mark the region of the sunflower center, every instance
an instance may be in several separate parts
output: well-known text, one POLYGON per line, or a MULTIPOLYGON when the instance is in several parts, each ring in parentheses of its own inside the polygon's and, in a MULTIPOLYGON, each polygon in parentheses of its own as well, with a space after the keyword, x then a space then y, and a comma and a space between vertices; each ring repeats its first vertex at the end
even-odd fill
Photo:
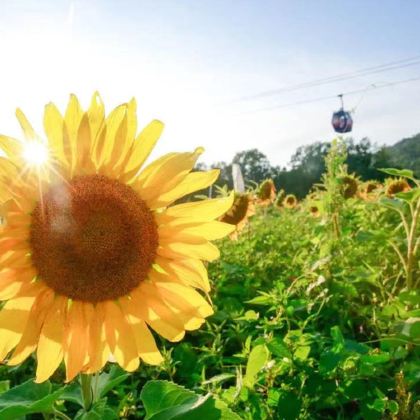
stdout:
POLYGON ((115 180, 99 175, 75 177, 69 184, 61 184, 51 187, 36 206, 32 214, 30 237, 33 263, 41 278, 58 293, 77 300, 96 302, 120 297, 128 293, 146 278, 155 258, 158 244, 157 227, 152 213, 132 188, 115 180))
POLYGON ((222 217, 221 221, 231 224, 235 225, 242 221, 246 216, 249 204, 249 198, 245 195, 235 197, 235 201, 229 211, 222 217))

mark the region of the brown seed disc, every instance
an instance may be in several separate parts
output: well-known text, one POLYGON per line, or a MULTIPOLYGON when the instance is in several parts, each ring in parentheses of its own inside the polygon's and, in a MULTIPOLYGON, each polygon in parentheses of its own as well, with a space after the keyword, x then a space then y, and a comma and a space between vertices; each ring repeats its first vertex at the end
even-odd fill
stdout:
POLYGON ((402 192, 406 192, 410 190, 411 189, 409 185, 406 180, 394 180, 389 184, 387 188, 386 193, 389 197, 393 197, 396 194, 402 192))
POLYGON ((152 213, 132 188, 115 180, 99 175, 75 177, 70 183, 52 186, 37 205, 32 214, 30 237, 33 264, 37 270, 40 277, 56 292, 73 299, 94 302, 117 298, 127 294, 146 278, 155 258, 158 245, 158 236, 157 227, 152 213))
POLYGON ((246 195, 239 195, 235 197, 234 202, 232 206, 229 210, 221 219, 221 221, 229 224, 236 225, 244 219, 247 213, 249 205, 249 197, 246 195))

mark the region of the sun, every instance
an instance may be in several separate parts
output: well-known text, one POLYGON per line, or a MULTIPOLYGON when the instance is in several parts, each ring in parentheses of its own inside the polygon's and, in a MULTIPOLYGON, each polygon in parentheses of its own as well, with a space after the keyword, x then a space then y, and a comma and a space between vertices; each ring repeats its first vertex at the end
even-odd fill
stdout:
POLYGON ((209 186, 217 179, 220 171, 191 172, 203 148, 184 153, 170 153, 144 166, 162 132, 163 124, 156 119, 137 134, 136 102, 132 100, 117 107, 107 117, 100 96, 94 93, 89 109, 83 110, 76 96, 72 95, 64 115, 51 103, 45 107, 44 124, 47 142, 42 142, 22 112, 16 112, 27 142, 22 142, 6 136, 0 136, 0 146, 7 157, 1 159, 0 184, 4 223, 0 232, 0 300, 5 302, 0 311, 0 359, 15 366, 35 352, 37 360, 36 382, 42 382, 49 378, 62 362, 66 367, 66 381, 72 380, 78 373, 93 373, 101 370, 111 357, 128 372, 137 369, 141 361, 157 365, 163 360, 150 330, 171 341, 181 341, 186 331, 198 329, 214 310, 200 291, 208 294, 210 286, 204 261, 217 259, 220 251, 210 242, 230 234, 236 227, 218 220, 232 205, 234 196, 175 204, 179 198, 209 186))
POLYGON ((38 142, 26 142, 23 147, 23 158, 29 166, 33 166, 38 167, 45 165, 48 161, 49 156, 47 147, 44 143, 38 142))

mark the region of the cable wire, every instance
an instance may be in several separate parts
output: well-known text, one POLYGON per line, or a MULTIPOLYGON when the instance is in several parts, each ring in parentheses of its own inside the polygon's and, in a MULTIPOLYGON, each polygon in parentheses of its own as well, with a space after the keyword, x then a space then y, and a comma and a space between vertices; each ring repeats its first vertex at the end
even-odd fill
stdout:
MULTIPOLYGON (((361 93, 365 93, 371 90, 381 89, 398 85, 416 81, 420 81, 420 76, 415 77, 394 82, 385 83, 379 84, 371 84, 367 87, 369 88, 359 89, 342 93, 343 96, 348 96, 361 93)), ((286 104, 276 105, 269 107, 261 108, 250 112, 256 112, 267 111, 277 109, 285 108, 311 103, 323 101, 337 98, 337 95, 330 95, 328 96, 320 97, 308 100, 304 100, 286 104)))
POLYGON ((287 87, 269 90, 253 95, 243 97, 233 102, 248 101, 265 97, 278 95, 287 92, 289 92, 306 88, 310 88, 332 83, 353 79, 369 75, 382 73, 388 71, 404 68, 416 65, 420 65, 420 56, 417 56, 408 58, 358 70, 353 72, 344 73, 337 75, 297 84, 287 87))

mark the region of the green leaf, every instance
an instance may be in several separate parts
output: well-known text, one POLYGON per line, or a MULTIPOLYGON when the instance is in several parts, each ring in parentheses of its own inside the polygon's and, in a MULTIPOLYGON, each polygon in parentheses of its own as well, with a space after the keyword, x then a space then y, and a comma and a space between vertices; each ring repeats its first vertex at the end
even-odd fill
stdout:
POLYGON ((284 342, 280 338, 276 337, 268 343, 267 346, 270 352, 274 355, 281 358, 288 357, 286 358, 291 358, 292 356, 290 351, 284 342))
POLYGON ((77 414, 74 420, 116 420, 120 417, 113 410, 107 406, 107 399, 103 399, 93 405, 91 409, 87 412, 84 410, 80 410, 77 414))
POLYGON ((395 176, 398 177, 402 177, 409 178, 413 179, 414 175, 412 170, 409 170, 405 169, 401 170, 393 168, 381 168, 378 170, 389 175, 395 176))
POLYGON ((239 317, 235 318, 236 321, 254 321, 258 320, 259 316, 259 313, 258 313, 253 310, 249 310, 245 312, 244 315, 239 317))
POLYGON ((409 191, 403 192, 402 192, 395 194, 396 197, 400 199, 404 200, 408 202, 411 202, 417 199, 420 195, 420 188, 414 188, 409 191))
POLYGON ((379 203, 385 207, 398 211, 400 211, 404 209, 405 204, 403 201, 390 198, 386 197, 381 197, 379 201, 379 203))
POLYGON ((344 348, 345 342, 343 335, 339 327, 337 326, 333 326, 330 331, 331 331, 331 335, 333 339, 334 344, 333 349, 334 351, 339 352, 344 348))
POLYGON ((335 352, 328 351, 320 355, 319 368, 320 373, 327 373, 335 369, 340 361, 341 359, 341 355, 335 352))
POLYGON ((109 391, 129 377, 129 374, 119 367, 114 365, 111 369, 109 373, 103 373, 99 376, 97 389, 97 393, 99 397, 105 396, 109 391))
POLYGON ((10 381, 8 380, 4 380, 0 381, 0 394, 10 389, 10 381))
POLYGON ((52 385, 49 381, 39 384, 35 384, 32 379, 5 392, 0 395, 0 419, 5 420, 14 419, 34 413, 47 413, 52 411, 54 403, 61 395, 65 389, 64 387, 52 392, 52 385))
POLYGON ((168 381, 154 380, 146 383, 142 390, 140 397, 144 405, 146 412, 146 420, 219 420, 240 420, 240 418, 234 413, 223 403, 217 400, 210 395, 202 396, 197 395, 191 391, 168 381))
POLYGON ((398 414, 399 408, 399 404, 395 401, 392 400, 388 402, 387 407, 390 412, 395 415, 398 414))
POLYGON ((247 301, 245 302, 249 304, 260 305, 269 305, 273 304, 273 300, 272 297, 263 295, 259 296, 247 301))
POLYGON ((403 335, 411 338, 418 341, 420 340, 420 318, 412 317, 406 320, 402 323, 401 330, 401 334, 403 335))
POLYGON ((298 346, 295 351, 294 354, 294 358, 297 360, 302 362, 306 360, 308 357, 312 347, 304 345, 306 346, 298 346))
POLYGON ((383 353, 382 354, 378 354, 362 355, 360 359, 362 363, 370 364, 374 364, 372 365, 387 363, 390 359, 390 358, 389 354, 383 353))
POLYGON ((297 395, 292 392, 286 392, 282 393, 278 401, 278 403, 276 415, 277 415, 276 419, 283 420, 296 420, 299 416, 302 404, 302 402, 297 396, 297 395))
POLYGON ((263 368, 268 361, 269 353, 268 348, 264 345, 256 345, 252 350, 247 361, 246 372, 244 379, 244 383, 248 386, 252 388, 255 382, 256 376, 263 368))
POLYGON ((202 382, 203 385, 210 384, 218 383, 233 378, 237 377, 236 376, 235 374, 228 373, 224 373, 222 374, 216 375, 211 378, 207 380, 202 382))
POLYGON ((74 382, 67 386, 66 388, 60 397, 60 399, 67 401, 69 401, 77 404, 83 408, 84 404, 81 387, 79 383, 78 382, 74 382))

